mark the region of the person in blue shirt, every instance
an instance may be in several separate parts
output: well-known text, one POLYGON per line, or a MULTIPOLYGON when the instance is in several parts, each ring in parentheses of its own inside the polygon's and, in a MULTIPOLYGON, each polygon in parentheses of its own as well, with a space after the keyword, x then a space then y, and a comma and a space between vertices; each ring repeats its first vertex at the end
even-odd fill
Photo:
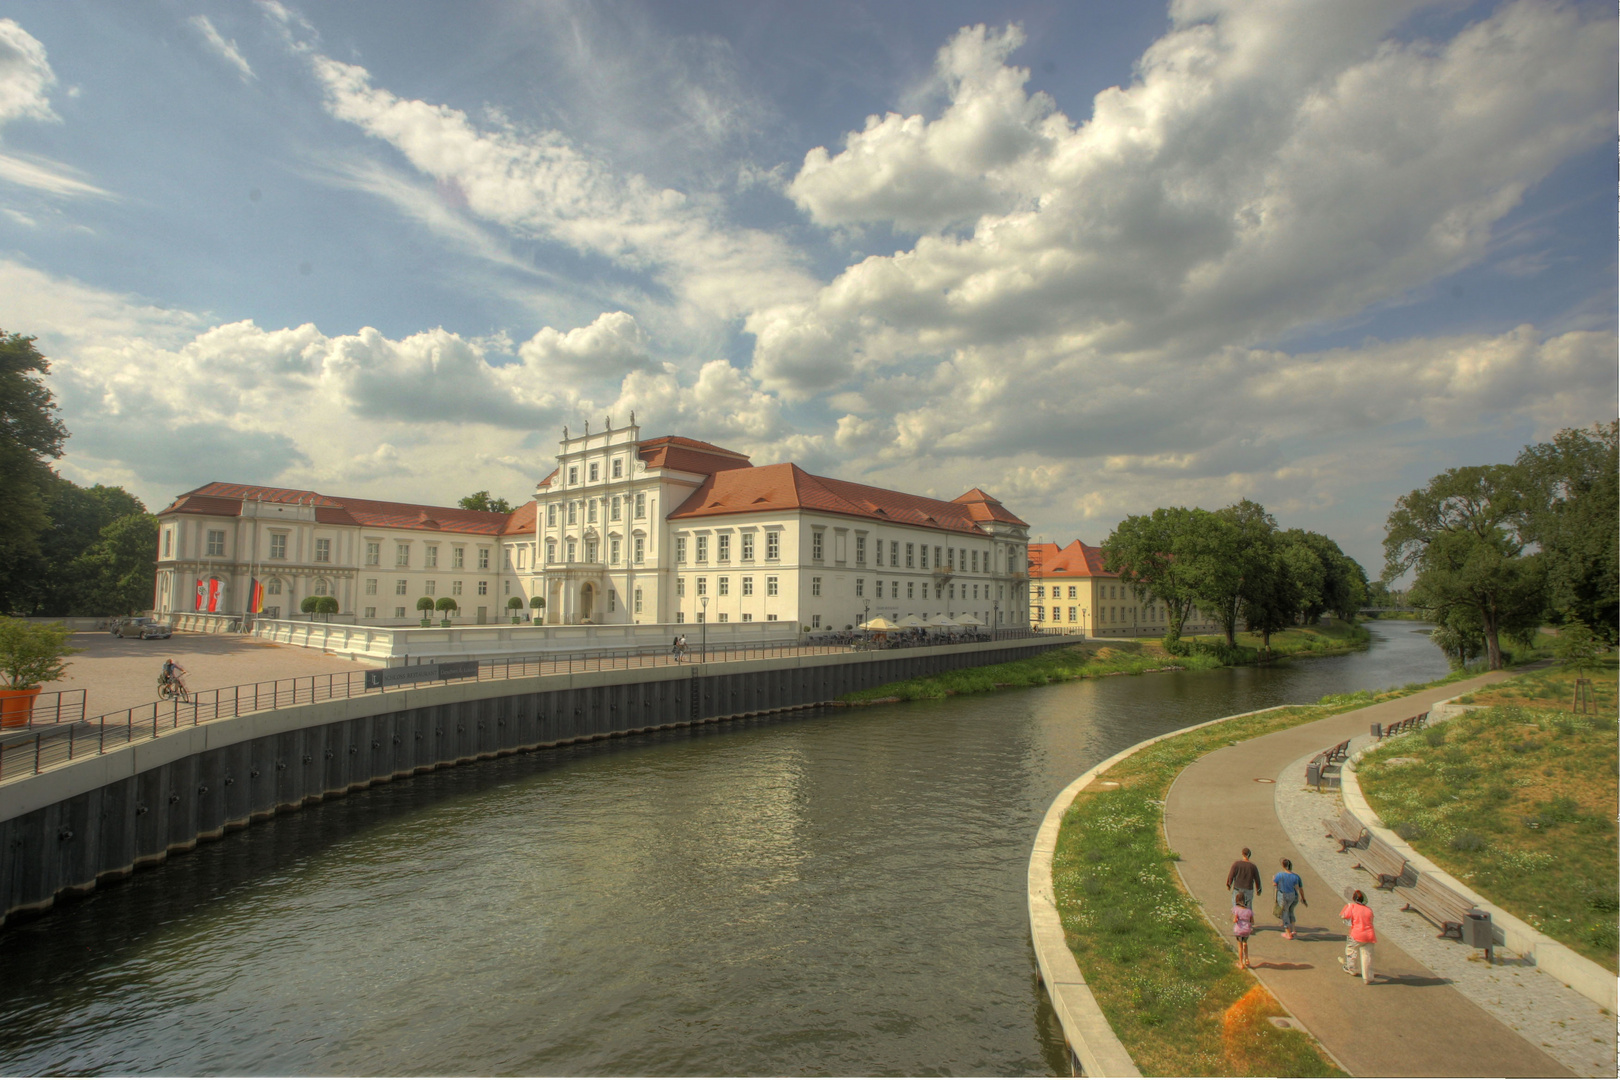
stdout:
POLYGON ((1281 917, 1284 939, 1291 939, 1295 938, 1295 909, 1298 904, 1307 903, 1304 896, 1301 876, 1292 871, 1292 865, 1289 859, 1285 858, 1280 861, 1284 870, 1274 875, 1275 903, 1281 917))

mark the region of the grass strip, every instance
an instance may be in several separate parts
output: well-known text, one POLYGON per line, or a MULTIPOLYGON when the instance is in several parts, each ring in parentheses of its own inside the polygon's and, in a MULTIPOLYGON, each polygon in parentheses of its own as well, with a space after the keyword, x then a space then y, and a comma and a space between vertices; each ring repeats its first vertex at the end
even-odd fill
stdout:
POLYGON ((1460 699, 1486 706, 1378 747, 1361 761, 1356 773, 1370 805, 1391 828, 1437 864, 1513 914, 1613 972, 1620 972, 1620 871, 1614 810, 1620 798, 1620 765, 1617 761, 1616 662, 1612 659, 1589 670, 1599 709, 1584 715, 1570 712, 1575 672, 1554 670, 1530 672, 1460 699))
POLYGON ((1140 1069, 1147 1075, 1251 1075, 1306 1076, 1342 1075, 1304 1033, 1258 1021, 1284 1012, 1249 973, 1236 968, 1233 950, 1201 914, 1196 900, 1184 891, 1163 834, 1163 802, 1173 780, 1188 765, 1217 748, 1471 676, 1461 670, 1437 681, 1378 693, 1367 691, 1324 697, 1317 705, 1284 707, 1190 731, 1149 746, 1112 767, 1081 792, 1065 814, 1053 857, 1054 894, 1068 943, 1109 1022, 1140 1069))
MULTIPOLYGON (((1044 686, 1054 683, 1116 675, 1137 675, 1165 671, 1198 671, 1230 666, 1215 647, 1206 652, 1197 642, 1225 642, 1221 639, 1187 639, 1195 644, 1189 655, 1170 656, 1156 640, 1121 639, 1104 641, 1094 639, 1020 660, 952 671, 933 676, 905 680, 846 695, 842 700, 853 702, 940 699, 951 695, 988 692, 1000 689, 1044 686)), ((1326 656, 1365 648, 1370 635, 1361 627, 1338 623, 1319 627, 1298 628, 1272 636, 1274 656, 1326 656)), ((1239 635, 1241 662, 1253 662, 1254 649, 1245 640, 1252 635, 1239 635)))

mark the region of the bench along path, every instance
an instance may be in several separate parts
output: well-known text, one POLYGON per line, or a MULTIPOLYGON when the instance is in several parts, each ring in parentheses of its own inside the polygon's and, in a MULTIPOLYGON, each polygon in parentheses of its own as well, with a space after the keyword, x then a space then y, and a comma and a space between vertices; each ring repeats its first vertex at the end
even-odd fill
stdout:
MULTIPOLYGON (((1227 870, 1244 845, 1252 849, 1264 883, 1249 954, 1257 976, 1352 1074, 1371 1076, 1570 1076, 1571 1071, 1425 968, 1383 936, 1375 950, 1375 971, 1382 977, 1369 987, 1341 970, 1345 924, 1337 916, 1345 900, 1327 886, 1289 838, 1277 816, 1274 797, 1276 783, 1301 784, 1302 777, 1284 773, 1290 765, 1345 738, 1368 733, 1370 724, 1397 722, 1430 705, 1507 677, 1507 673, 1494 673, 1326 719, 1215 751, 1189 766, 1171 787, 1164 812, 1168 847, 1181 854, 1180 871, 1188 887, 1226 937, 1231 935, 1230 894, 1224 887, 1227 870), (1303 879, 1308 906, 1298 909, 1298 938, 1285 941, 1271 912, 1271 879, 1287 856, 1303 879)), ((1374 877, 1360 873, 1364 891, 1372 892, 1374 877)))

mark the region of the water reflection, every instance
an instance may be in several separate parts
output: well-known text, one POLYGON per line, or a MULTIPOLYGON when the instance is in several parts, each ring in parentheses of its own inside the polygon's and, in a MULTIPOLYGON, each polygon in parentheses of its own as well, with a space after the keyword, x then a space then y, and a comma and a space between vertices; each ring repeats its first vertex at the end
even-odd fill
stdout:
POLYGON ((1055 793, 1091 764, 1145 737, 1231 712, 1435 676, 1445 661, 1409 624, 1386 624, 1372 653, 1264 669, 1103 680, 986 697, 728 725, 499 760, 390 785, 270 822, 3 933, 6 978, 0 981, 0 1066, 6 1073, 329 1074, 709 1074, 1046 1073, 1066 1071, 1060 1035, 1034 980, 1024 904, 1024 874, 1032 832, 1055 793))

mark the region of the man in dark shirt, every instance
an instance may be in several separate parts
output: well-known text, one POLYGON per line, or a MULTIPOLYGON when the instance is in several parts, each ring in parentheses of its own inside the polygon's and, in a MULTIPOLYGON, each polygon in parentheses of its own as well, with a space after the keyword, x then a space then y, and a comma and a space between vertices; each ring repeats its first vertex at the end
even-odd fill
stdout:
POLYGON ((1260 892, 1260 876, 1257 866, 1250 860, 1251 852, 1246 846, 1242 851, 1242 858, 1234 862, 1229 871, 1226 883, 1226 887, 1233 891, 1233 903, 1252 909, 1254 899, 1260 892))

